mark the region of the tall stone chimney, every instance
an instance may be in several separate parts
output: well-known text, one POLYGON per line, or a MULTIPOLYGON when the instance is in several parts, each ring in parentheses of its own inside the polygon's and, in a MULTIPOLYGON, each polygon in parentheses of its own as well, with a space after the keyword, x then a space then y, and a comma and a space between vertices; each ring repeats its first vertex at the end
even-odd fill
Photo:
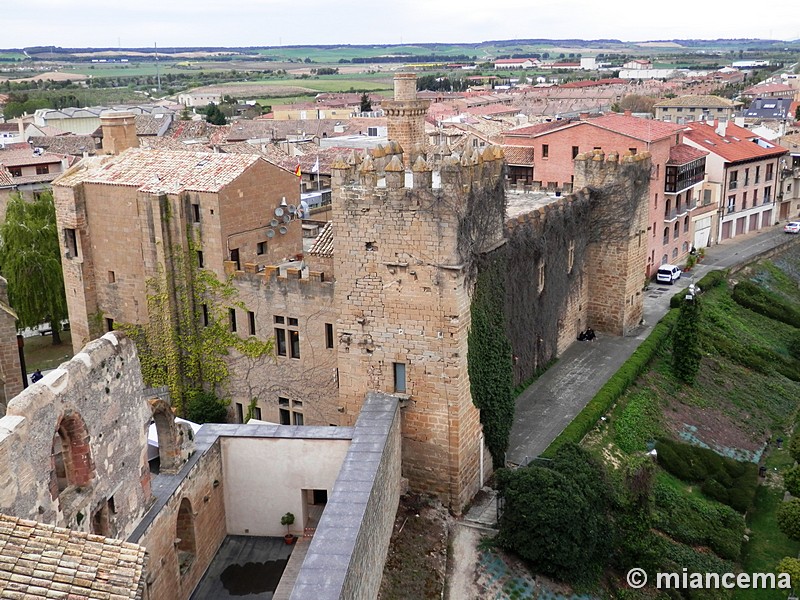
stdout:
POLYGON ((136 134, 135 119, 135 115, 130 112, 114 111, 104 111, 100 116, 100 120, 103 134, 102 149, 105 154, 120 154, 125 150, 139 146, 139 142, 136 134))
POLYGON ((381 102, 381 107, 385 112, 388 119, 388 140, 399 142, 404 152, 403 157, 404 166, 409 169, 419 156, 424 154, 426 144, 425 125, 425 119, 430 101, 417 99, 416 90, 416 73, 397 73, 394 77, 394 100, 381 102))

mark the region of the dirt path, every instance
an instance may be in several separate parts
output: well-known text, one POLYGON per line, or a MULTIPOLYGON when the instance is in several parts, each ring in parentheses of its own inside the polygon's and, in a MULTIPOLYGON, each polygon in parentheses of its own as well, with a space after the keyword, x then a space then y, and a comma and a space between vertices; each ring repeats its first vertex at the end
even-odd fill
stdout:
POLYGON ((481 590, 476 583, 477 577, 478 552, 477 547, 481 538, 489 532, 455 521, 451 526, 447 574, 444 600, 462 600, 481 597, 481 590))

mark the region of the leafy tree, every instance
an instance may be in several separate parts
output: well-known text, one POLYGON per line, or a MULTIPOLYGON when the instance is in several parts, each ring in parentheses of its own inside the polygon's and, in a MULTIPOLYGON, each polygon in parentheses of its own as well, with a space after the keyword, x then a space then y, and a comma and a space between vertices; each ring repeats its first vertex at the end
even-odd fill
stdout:
POLYGON ((211 102, 207 107, 205 113, 207 122, 216 125, 224 125, 227 121, 225 115, 215 103, 211 102))
POLYGON ((673 372, 677 378, 688 384, 693 384, 699 370, 701 357, 699 329, 700 311, 700 299, 696 296, 691 300, 683 300, 673 335, 673 372))
POLYGON ((368 112, 372 111, 372 106, 371 101, 368 94, 364 92, 361 97, 360 102, 360 112, 368 112))
POLYGON ((0 272, 8 280, 9 301, 17 314, 19 327, 23 328, 36 326, 47 321, 51 323, 53 344, 60 344, 59 326, 61 321, 68 317, 54 204, 51 192, 44 192, 32 201, 27 201, 18 194, 11 195, 8 202, 5 221, 0 227, 0 272))
POLYGON ((790 538, 796 541, 800 541, 800 499, 795 498, 789 501, 781 503, 776 514, 776 519, 780 530, 790 538))
POLYGON ((196 423, 225 423, 227 415, 227 405, 228 403, 216 397, 213 393, 194 390, 187 394, 186 413, 186 418, 196 423))
POLYGON ((658 100, 654 97, 635 94, 628 94, 622 98, 619 104, 622 111, 629 110, 636 113, 653 113, 654 111, 653 107, 658 100))
POLYGON ((797 428, 791 438, 789 444, 788 449, 790 454, 794 460, 800 462, 800 428, 797 428))
POLYGON ((785 489, 793 496, 800 497, 800 465, 795 465, 786 471, 783 476, 785 489))

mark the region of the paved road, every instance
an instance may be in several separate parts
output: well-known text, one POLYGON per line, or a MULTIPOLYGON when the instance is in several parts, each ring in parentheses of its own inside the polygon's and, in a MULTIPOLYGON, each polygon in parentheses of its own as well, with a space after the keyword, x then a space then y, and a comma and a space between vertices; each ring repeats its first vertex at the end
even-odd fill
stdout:
POLYGON ((507 461, 514 464, 526 464, 532 458, 540 455, 630 356, 651 331, 653 327, 668 310, 671 296, 711 270, 727 268, 780 245, 800 241, 800 236, 787 236, 780 225, 767 232, 741 236, 707 249, 704 261, 672 286, 651 284, 644 298, 644 324, 627 337, 617 337, 601 335, 593 342, 576 342, 563 354, 555 364, 517 398, 515 420, 511 433, 507 461))

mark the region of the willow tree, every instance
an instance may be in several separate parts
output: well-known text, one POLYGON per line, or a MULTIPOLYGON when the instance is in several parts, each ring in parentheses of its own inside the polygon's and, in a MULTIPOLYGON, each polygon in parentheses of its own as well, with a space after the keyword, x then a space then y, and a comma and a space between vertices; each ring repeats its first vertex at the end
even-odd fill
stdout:
POLYGON ((0 227, 0 272, 8 282, 9 303, 16 310, 19 328, 34 327, 49 321, 51 325, 53 344, 61 344, 59 329, 61 321, 68 316, 55 213, 52 193, 44 192, 32 201, 25 200, 18 194, 13 194, 9 197, 5 220, 0 227))

